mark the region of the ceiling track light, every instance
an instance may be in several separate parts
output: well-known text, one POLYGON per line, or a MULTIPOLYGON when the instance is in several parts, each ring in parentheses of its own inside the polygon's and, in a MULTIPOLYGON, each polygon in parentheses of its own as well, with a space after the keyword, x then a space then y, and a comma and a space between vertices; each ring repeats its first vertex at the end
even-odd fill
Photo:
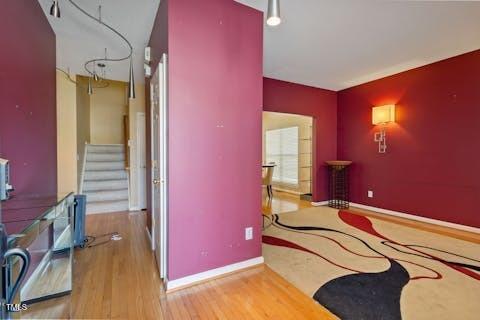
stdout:
MULTIPOLYGON (((133 61, 132 57, 133 53, 133 48, 130 42, 122 34, 102 20, 102 9, 99 5, 99 16, 98 18, 90 14, 78 5, 72 0, 68 0, 75 8, 85 15, 108 29, 114 33, 124 41, 127 45, 129 49, 129 53, 127 56, 119 58, 107 58, 105 48, 105 57, 101 58, 93 59, 88 61, 84 63, 84 68, 90 76, 89 79, 88 93, 91 94, 93 93, 93 88, 91 83, 91 79, 97 81, 102 79, 96 72, 95 65, 100 62, 118 62, 128 60, 130 60, 129 81, 128 87, 129 91, 128 97, 134 100, 135 96, 134 76, 133 67, 133 61), (90 70, 92 63, 94 69, 90 70)), ((58 17, 60 17, 60 12, 58 6, 58 0, 54 0, 52 7, 56 7, 58 11, 58 17)), ((105 69, 102 69, 103 74, 105 69)), ((51 13, 52 15, 52 8, 51 13)))
POLYGON ((50 8, 50 15, 56 17, 56 18, 60 18, 61 16, 59 7, 58 2, 58 0, 53 0, 53 2, 50 8))
MULTIPOLYGON (((85 86, 85 83, 81 81, 79 82, 73 79, 72 78, 70 75, 70 71, 68 68, 67 71, 57 67, 56 69, 65 75, 66 79, 77 86, 87 88, 87 92, 88 90, 88 86, 89 85, 85 86)), ((101 89, 106 88, 110 86, 110 83, 107 81, 102 81, 104 80, 100 78, 99 81, 98 85, 92 84, 92 91, 93 93, 93 89, 101 89)))
POLYGON ((267 25, 272 26, 277 26, 281 23, 280 8, 280 0, 268 0, 267 20, 266 21, 267 25))

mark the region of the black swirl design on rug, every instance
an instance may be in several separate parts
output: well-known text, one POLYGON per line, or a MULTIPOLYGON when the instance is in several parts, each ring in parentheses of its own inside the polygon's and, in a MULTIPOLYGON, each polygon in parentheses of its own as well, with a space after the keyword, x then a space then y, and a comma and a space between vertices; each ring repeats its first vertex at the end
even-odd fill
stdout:
POLYGON ((400 299, 403 288, 409 282, 410 278, 409 274, 406 269, 394 260, 388 259, 391 265, 389 269, 383 272, 375 273, 362 273, 347 275, 331 280, 318 289, 313 298, 322 305, 342 319, 347 320, 372 319, 397 320, 402 319, 400 307, 400 299))

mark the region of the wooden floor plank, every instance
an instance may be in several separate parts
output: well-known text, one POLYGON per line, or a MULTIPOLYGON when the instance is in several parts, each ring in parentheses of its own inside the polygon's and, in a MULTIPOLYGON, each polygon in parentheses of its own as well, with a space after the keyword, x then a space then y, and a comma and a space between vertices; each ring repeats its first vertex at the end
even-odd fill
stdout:
MULTIPOLYGON (((90 248, 77 249, 74 256, 74 272, 73 291, 71 295, 30 305, 28 311, 22 314, 22 318, 37 319, 150 319, 193 319, 235 319, 331 319, 318 304, 295 288, 264 265, 256 267, 171 293, 166 295, 159 276, 156 264, 145 229, 145 212, 140 212, 91 215, 87 217, 87 235, 100 235, 117 231, 123 239, 119 241, 113 241, 90 248)), ((98 243, 107 239, 97 239, 98 243)))
MULTIPOLYGON (((113 241, 90 248, 76 250, 74 257, 74 268, 73 291, 71 295, 31 305, 28 311, 22 314, 22 318, 103 319, 236 319, 335 319, 330 313, 265 265, 249 269, 168 294, 166 294, 159 277, 156 262, 151 250, 149 241, 145 231, 145 213, 141 212, 119 213, 92 215, 87 217, 87 235, 100 235, 117 231, 124 238, 119 241, 113 241)), ((357 212, 390 221, 475 242, 480 240, 480 236, 475 234, 394 217, 352 208, 357 212)), ((268 214, 292 211, 311 206, 309 202, 300 200, 297 196, 275 191, 273 201, 264 201, 263 213, 268 214)))

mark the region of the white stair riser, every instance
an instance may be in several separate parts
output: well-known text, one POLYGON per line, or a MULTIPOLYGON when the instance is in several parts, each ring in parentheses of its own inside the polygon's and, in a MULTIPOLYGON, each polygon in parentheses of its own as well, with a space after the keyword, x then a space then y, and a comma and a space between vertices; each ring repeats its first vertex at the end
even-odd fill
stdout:
POLYGON ((87 162, 86 165, 86 171, 97 171, 116 170, 123 170, 125 169, 125 165, 123 161, 119 162, 87 162))
POLYGON ((127 174, 125 170, 111 170, 107 171, 86 171, 85 174, 84 179, 85 181, 90 180, 116 180, 127 179, 127 174))
POLYGON ((124 157, 123 153, 88 153, 87 156, 87 162, 93 161, 98 162, 98 161, 105 162, 113 162, 124 161, 124 157))
POLYGON ((90 153, 123 153, 124 149, 123 145, 88 145, 87 148, 87 152, 90 153))
POLYGON ((127 188, 122 190, 116 190, 102 191, 84 192, 87 196, 87 201, 88 203, 92 203, 102 201, 116 201, 121 200, 128 201, 128 192, 127 188))
POLYGON ((126 211, 129 209, 128 206, 128 201, 115 201, 113 202, 107 202, 87 203, 87 211, 86 209, 87 214, 94 214, 98 213, 115 212, 126 211))
POLYGON ((93 181, 86 181, 84 182, 83 191, 86 192, 92 191, 107 190, 117 190, 126 189, 128 188, 127 181, 125 180, 100 180, 96 181, 92 180, 93 181))
POLYGON ((88 145, 87 150, 82 192, 87 195, 87 214, 126 211, 129 209, 128 192, 128 177, 125 169, 124 154, 124 149, 123 145, 88 145))

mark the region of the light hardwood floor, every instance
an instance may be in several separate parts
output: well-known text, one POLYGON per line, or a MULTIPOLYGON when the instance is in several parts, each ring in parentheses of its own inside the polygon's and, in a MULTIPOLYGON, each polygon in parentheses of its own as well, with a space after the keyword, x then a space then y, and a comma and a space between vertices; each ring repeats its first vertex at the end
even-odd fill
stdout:
POLYGON ((262 196, 262 210, 263 214, 268 215, 286 212, 294 211, 305 208, 312 207, 311 203, 307 201, 301 200, 298 195, 288 193, 274 190, 273 193, 274 195, 272 199, 268 198, 266 193, 264 189, 262 196))
POLYGON ((145 230, 145 213, 141 212, 93 215, 87 217, 87 234, 96 235, 117 231, 124 238, 119 241, 112 241, 103 245, 75 251, 74 289, 71 295, 31 305, 28 312, 23 313, 22 318, 121 319, 254 319, 336 319, 332 315, 265 265, 256 267, 181 290, 166 295, 161 284, 145 230))
MULTIPOLYGON (((387 221, 411 227, 448 236, 467 241, 476 243, 480 243, 480 234, 473 233, 469 232, 442 226, 401 218, 383 214, 354 207, 350 207, 349 211, 387 221)), ((298 196, 283 192, 275 191, 274 189, 274 198, 269 202, 265 192, 263 196, 262 211, 264 215, 295 211, 304 208, 312 207, 310 202, 302 200, 298 196)))
MULTIPOLYGON (((71 295, 31 305, 28 311, 22 314, 23 318, 80 319, 236 319, 336 319, 330 313, 274 272, 266 264, 165 295, 145 231, 145 213, 141 212, 93 215, 87 218, 87 234, 96 235, 117 231, 124 238, 120 241, 114 241, 95 247, 76 251, 74 266, 74 289, 71 295)), ((394 222, 475 242, 480 240, 480 235, 389 216, 353 208, 355 212, 394 222)), ((300 200, 297 196, 276 191, 271 203, 264 198, 262 213, 267 214, 293 211, 312 206, 309 202, 300 200)))

